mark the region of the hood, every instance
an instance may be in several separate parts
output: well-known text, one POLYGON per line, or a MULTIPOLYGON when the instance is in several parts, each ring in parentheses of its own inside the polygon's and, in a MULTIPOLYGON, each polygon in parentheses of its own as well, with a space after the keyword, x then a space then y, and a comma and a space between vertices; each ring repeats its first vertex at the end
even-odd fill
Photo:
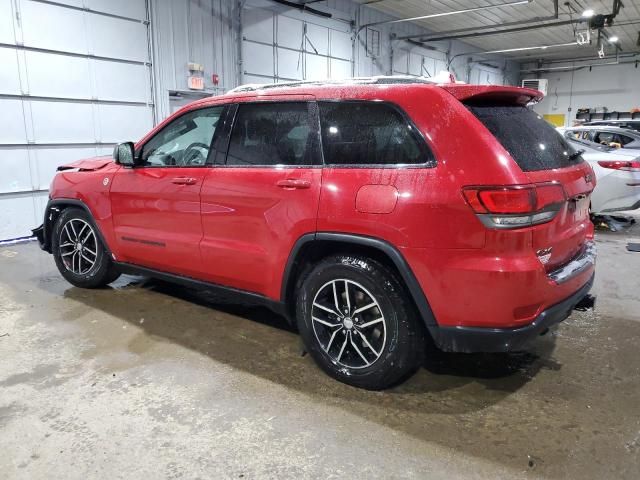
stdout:
POLYGON ((56 171, 63 171, 67 170, 76 169, 79 171, 94 171, 99 170, 110 164, 114 162, 112 156, 102 156, 98 157, 95 157, 84 159, 79 160, 59 166, 56 171))

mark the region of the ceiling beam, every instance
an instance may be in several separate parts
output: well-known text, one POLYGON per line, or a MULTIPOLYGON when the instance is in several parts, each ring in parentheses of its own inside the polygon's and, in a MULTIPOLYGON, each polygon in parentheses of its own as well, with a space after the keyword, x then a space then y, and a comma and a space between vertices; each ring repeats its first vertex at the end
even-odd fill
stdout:
MULTIPOLYGON (((558 0, 554 0, 554 6, 553 4, 554 13, 551 15, 543 17, 536 17, 528 19, 504 23, 497 25, 492 25, 475 27, 471 27, 455 30, 451 30, 446 34, 451 38, 459 38, 453 34, 465 34, 471 32, 480 32, 501 27, 506 27, 524 25, 550 21, 559 19, 559 11, 558 0)), ((419 38, 422 41, 432 41, 432 37, 436 37, 442 34, 442 32, 437 33, 427 34, 415 34, 395 37, 398 40, 403 40, 419 38)))
MULTIPOLYGON (((421 38, 419 41, 424 42, 430 42, 454 39, 472 38, 495 35, 499 34, 512 33, 524 31, 528 31, 537 29, 564 26, 573 24, 574 22, 570 20, 554 22, 541 24, 527 25, 513 28, 489 31, 476 32, 459 35, 446 35, 438 37, 421 38)), ((579 21, 583 21, 581 18, 579 21)))
POLYGON ((358 32, 368 27, 389 24, 394 24, 408 22, 412 22, 431 18, 435 18, 459 14, 468 13, 518 5, 531 3, 535 0, 513 0, 499 4, 476 7, 459 10, 438 13, 413 17, 393 20, 389 20, 369 23, 359 26, 358 32))

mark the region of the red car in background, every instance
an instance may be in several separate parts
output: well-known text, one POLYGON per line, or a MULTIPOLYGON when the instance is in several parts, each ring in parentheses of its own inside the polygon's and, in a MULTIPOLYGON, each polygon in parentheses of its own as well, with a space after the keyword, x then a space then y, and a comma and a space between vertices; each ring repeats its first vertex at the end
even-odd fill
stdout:
POLYGON ((588 198, 595 185, 592 170, 555 130, 525 105, 541 98, 538 91, 512 87, 436 84, 418 80, 379 77, 342 82, 247 87, 190 104, 160 124, 136 145, 127 142, 115 148, 114 157, 79 161, 60 168, 52 184, 44 224, 35 231, 44 250, 51 252, 62 275, 76 287, 102 287, 127 272, 237 293, 240 301, 267 305, 297 325, 307 350, 322 369, 339 380, 362 388, 381 389, 403 380, 421 365, 429 338, 442 350, 461 352, 500 352, 522 349, 528 342, 568 316, 586 298, 593 282, 595 253, 588 198))

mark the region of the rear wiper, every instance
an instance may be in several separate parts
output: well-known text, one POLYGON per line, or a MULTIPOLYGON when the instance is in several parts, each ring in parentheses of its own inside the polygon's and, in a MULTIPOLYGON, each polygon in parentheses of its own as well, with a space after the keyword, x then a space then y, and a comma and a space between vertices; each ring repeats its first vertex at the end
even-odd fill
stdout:
POLYGON ((584 149, 580 149, 569 155, 568 159, 571 160, 573 160, 582 155, 585 151, 584 149))

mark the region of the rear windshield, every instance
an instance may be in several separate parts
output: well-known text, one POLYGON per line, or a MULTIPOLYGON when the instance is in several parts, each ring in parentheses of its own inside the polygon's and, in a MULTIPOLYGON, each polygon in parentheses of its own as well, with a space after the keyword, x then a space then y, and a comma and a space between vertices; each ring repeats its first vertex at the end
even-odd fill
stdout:
POLYGON ((576 154, 576 150, 548 123, 540 116, 529 108, 522 106, 467 106, 471 111, 497 139, 510 154, 524 172, 567 167, 582 162, 582 157, 576 154))

